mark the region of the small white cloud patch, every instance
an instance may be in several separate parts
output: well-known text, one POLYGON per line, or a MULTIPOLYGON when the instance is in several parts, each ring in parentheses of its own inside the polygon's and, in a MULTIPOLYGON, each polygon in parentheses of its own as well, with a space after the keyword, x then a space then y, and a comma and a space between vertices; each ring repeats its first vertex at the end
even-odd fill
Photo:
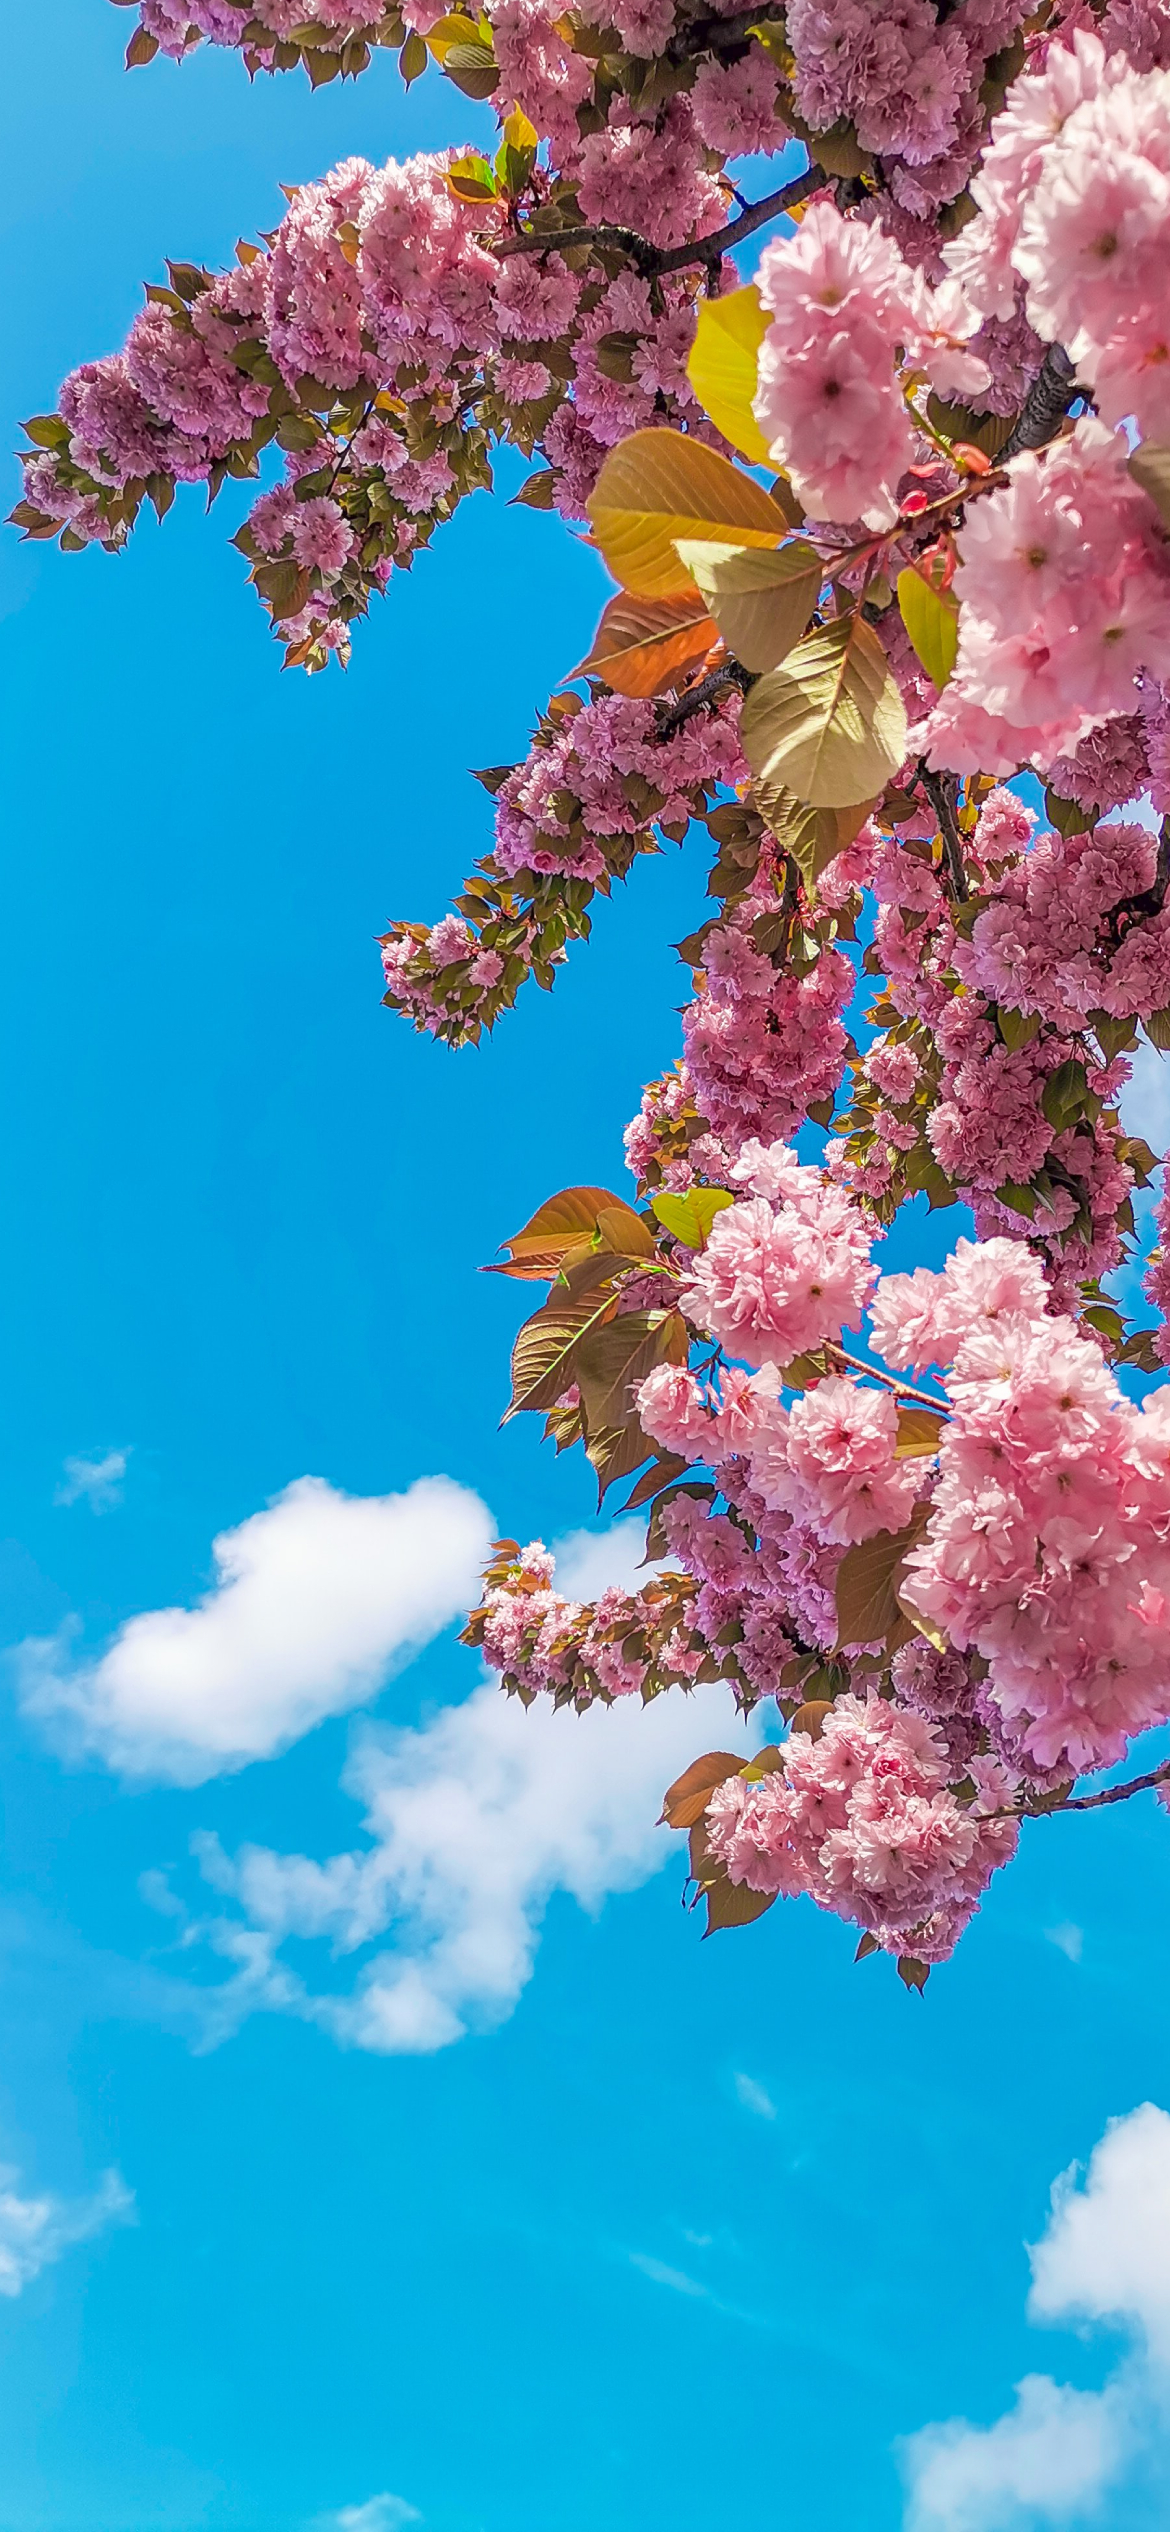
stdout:
POLYGON ((423 2521, 422 2513, 405 2499, 389 2492, 382 2492, 357 2505, 343 2507, 335 2513, 321 2519, 321 2532, 401 2532, 401 2527, 423 2521))
POLYGON ((45 2267, 59 2260, 69 2248, 95 2235, 112 2222, 133 2220, 134 2198, 115 2169, 107 2171, 93 2197, 68 2200, 51 2193, 24 2195, 17 2186, 19 2175, 15 2170, 0 2167, 0 2295, 15 2300, 45 2267))
POLYGON ((741 2105, 754 2115, 767 2121, 774 2121, 777 2116, 776 2107, 764 2086, 742 2071, 734 2076, 734 2089, 741 2105))
POLYGON ((122 1500, 122 1485, 130 1453, 128 1449, 114 1449, 95 1459, 78 1456, 67 1457, 64 1463, 64 1477, 54 1493, 55 1506, 67 1508, 84 1499, 96 1514, 115 1508, 122 1500))

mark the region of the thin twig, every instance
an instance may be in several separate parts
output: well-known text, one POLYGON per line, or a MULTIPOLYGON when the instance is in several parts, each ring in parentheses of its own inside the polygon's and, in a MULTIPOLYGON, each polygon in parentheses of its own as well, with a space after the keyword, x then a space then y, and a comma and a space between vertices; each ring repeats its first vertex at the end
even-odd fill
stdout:
POLYGON ((945 1401, 899 1380, 893 1375, 880 1369, 861 1358, 855 1357, 837 1344, 829 1343, 825 1349, 827 1355, 874 1380, 884 1384, 899 1396, 923 1405, 942 1417, 946 1412, 945 1401))
POLYGON ((1007 1808, 979 1816, 989 1819, 1043 1818, 1065 1812, 1090 1810, 1112 1805, 1142 1791, 1151 1789, 1170 1778, 1170 1759, 1154 1770, 1116 1786, 1088 1795, 1071 1797, 1058 1803, 1051 1802, 1007 1808))
POLYGON ((696 263, 714 266, 726 252, 773 219, 784 215, 826 184, 822 169, 812 166, 771 195, 750 206, 724 228, 694 242, 669 249, 658 249, 628 228, 611 225, 580 226, 558 230, 530 231, 497 240, 492 250, 499 259, 522 253, 546 253, 584 246, 615 247, 628 254, 648 276, 674 272, 696 263))

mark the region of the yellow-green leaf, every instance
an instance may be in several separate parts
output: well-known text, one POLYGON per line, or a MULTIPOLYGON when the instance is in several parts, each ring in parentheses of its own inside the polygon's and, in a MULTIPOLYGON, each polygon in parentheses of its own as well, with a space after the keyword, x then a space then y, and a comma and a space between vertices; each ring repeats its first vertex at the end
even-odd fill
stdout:
POLYGON ((911 1405, 900 1405, 897 1414, 897 1436, 894 1456, 899 1459, 937 1454, 946 1417, 942 1411, 911 1405))
POLYGON ((467 153, 452 162, 446 172, 446 188, 459 200, 475 203, 494 199, 497 191, 495 178, 488 161, 477 153, 467 153))
POLYGON ((758 780, 752 786, 752 798, 780 847, 794 856, 810 893, 822 870, 854 840, 878 798, 837 808, 815 809, 802 802, 781 786, 758 780))
POLYGON ((954 668, 958 643, 958 604, 949 591, 937 591, 913 566, 906 566, 898 576, 897 593, 900 612, 909 639, 921 663, 940 691, 946 686, 954 668))
POLYGON ((1132 477, 1153 502, 1165 526, 1170 529, 1170 446, 1147 441, 1134 449, 1128 461, 1128 469, 1132 477))
POLYGON ((689 1249, 698 1250, 704 1246, 712 1224, 718 1212, 731 1205, 734 1200, 729 1192, 722 1189, 695 1187, 686 1193, 658 1192, 651 1195, 650 1204, 656 1217, 673 1237, 689 1249))
POLYGON ((688 539, 676 540, 676 550, 697 584, 729 650, 753 674, 777 667, 801 638, 813 612, 823 582, 824 564, 812 546, 802 539, 794 539, 777 550, 688 539))
POLYGON ((687 595, 668 599, 642 599, 623 590, 609 602, 603 614, 589 654, 572 674, 598 676, 617 693, 642 699, 664 691, 703 659, 716 639, 716 628, 698 592, 692 588, 687 595))
POLYGON ((769 323, 756 286, 752 284, 720 297, 699 302, 695 337, 687 365, 688 380, 699 404, 726 439, 754 464, 768 464, 770 450, 751 409, 757 386, 758 350, 769 323))
POLYGON ((857 610, 809 633, 780 666, 759 679, 746 698, 741 721, 741 739, 756 781, 781 787, 812 807, 844 808, 879 794, 905 757, 908 719, 879 638, 857 610))
POLYGON ((669 429, 647 429, 633 433, 607 456, 588 507, 596 542, 614 577, 633 594, 660 598, 688 594, 695 585, 675 549, 676 540, 691 537, 731 544, 778 547, 787 525, 769 494, 721 455, 701 442, 669 429))

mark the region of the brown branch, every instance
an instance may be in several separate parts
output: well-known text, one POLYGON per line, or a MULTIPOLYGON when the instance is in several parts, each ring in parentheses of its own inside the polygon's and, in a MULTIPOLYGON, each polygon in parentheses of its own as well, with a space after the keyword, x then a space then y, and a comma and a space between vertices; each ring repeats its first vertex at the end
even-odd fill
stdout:
POLYGON ((666 274, 700 263, 713 268, 727 251, 772 220, 779 217, 825 186, 823 170, 811 166, 771 195, 752 205, 724 228, 694 242, 670 249, 658 249, 630 229, 611 225, 580 226, 554 231, 531 231, 497 240, 492 251, 500 258, 522 253, 546 253, 584 246, 615 247, 628 254, 646 275, 666 274))
POLYGON ((697 712, 701 710, 727 687, 738 687, 742 693, 754 681, 736 660, 728 660, 711 671, 692 689, 662 715, 654 735, 659 741, 671 735, 697 712))
POLYGON ((926 793, 938 819, 943 841, 946 866, 955 899, 960 902, 967 900, 968 890, 962 841, 957 822, 952 784, 954 779, 930 771, 923 760, 919 760, 918 780, 926 793))
POLYGON ((1121 1784, 1088 1795, 1071 1797, 1058 1802, 1041 1801, 1033 1805, 1005 1808, 992 1813, 975 1815, 987 1819, 1009 1819, 1042 1818, 1068 1812, 1093 1810, 1115 1804, 1145 1790, 1149 1790, 1170 1779, 1170 1759, 1153 1770, 1121 1784))
POLYGON ((830 1342, 825 1347, 826 1356, 831 1356, 841 1363, 886 1386, 898 1396, 916 1402, 945 1417, 947 1410, 946 1401, 910 1385, 861 1358, 856 1357, 837 1344, 830 1342))
POLYGON ((1038 449, 1053 438, 1070 406, 1083 391, 1077 384, 1073 367, 1061 344, 1049 344, 1043 364, 1028 393, 1016 424, 997 455, 997 465, 1002 465, 1019 451, 1038 449))

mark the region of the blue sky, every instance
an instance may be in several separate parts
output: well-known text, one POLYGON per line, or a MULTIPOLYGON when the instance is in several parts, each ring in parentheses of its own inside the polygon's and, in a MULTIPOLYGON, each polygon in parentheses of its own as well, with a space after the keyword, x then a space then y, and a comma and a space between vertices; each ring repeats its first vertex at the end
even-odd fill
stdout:
MULTIPOLYGON (((552 520, 478 498, 360 632, 349 676, 285 677, 228 540, 244 503, 230 486, 209 521, 191 492, 119 562, 0 544, 5 831, 0 1369, 0 1646, 59 1638, 54 1654, 7 1661, 0 1713, 6 1828, 0 1933, 0 2532, 397 2532, 664 2532, 685 2514, 721 2532, 897 2532, 906 2517, 899 2440, 956 2416, 1014 2435, 1013 2384, 1032 2373, 1117 2404, 1119 2343, 1129 2441, 1094 2518, 1118 2532, 1163 2521, 1144 2424, 1164 2389, 1149 2294, 1090 2282, 1026 2318, 1027 2243, 1042 2236, 1052 2178, 1141 2102, 1170 2103, 1163 1965, 1170 1840, 1154 1808, 1037 1826, 959 1953, 919 2002, 809 1909, 704 1945, 646 1823, 678 1745, 679 1717, 539 1721, 492 1703, 450 1629, 381 1686, 395 1640, 453 1607, 487 1508, 508 1533, 556 1539, 594 1527, 586 1470, 541 1453, 527 1422, 497 1431, 515 1292, 475 1269, 554 1185, 620 1179, 620 1128, 675 1045, 683 979, 666 945, 699 919, 704 873, 697 853, 643 864, 570 969, 476 1054, 437 1051, 381 1010, 374 935, 395 914, 435 916, 489 833, 489 803, 464 769, 520 753, 531 712, 584 647, 603 593, 598 564, 552 520), (316 1721, 283 1751, 280 1703, 247 1727, 276 1752, 217 1777, 205 1746, 166 1784, 112 1765, 126 1678, 102 1658, 134 1617, 198 1604, 213 1582, 212 1547, 308 1475, 323 1482, 245 1535, 255 1625, 300 1637, 277 1552, 307 1502, 325 1596, 372 1504, 434 1474, 454 1481, 430 1567, 406 1553, 407 1619, 373 1609, 367 1639, 322 1658, 316 1721), (376 2047, 361 1972, 375 1958, 404 2031, 470 2026, 427 2054, 376 2047), (398 1874, 398 1917, 357 1945, 381 1855, 398 1874), (238 1854, 376 1859, 321 1882, 238 1854), (1073 2311, 1130 2315, 1121 2338, 1069 2329, 1073 2311), (468 1966, 466 1933, 484 1921, 494 1952, 468 1966)), ((124 76, 125 12, 65 0, 5 30, 6 445, 75 361, 116 346, 165 253, 215 262, 279 215, 278 180, 476 134, 477 110, 428 80, 404 100, 389 58, 353 88, 257 81, 222 54, 124 76)), ((1049 2474, 940 2482, 936 2465, 921 2532, 992 2532, 1077 2519, 1049 2474)), ((221 1604, 183 1640, 190 1676, 242 1677, 221 1604)), ((681 1717, 696 1751, 727 1730, 712 1714, 681 1717)))

